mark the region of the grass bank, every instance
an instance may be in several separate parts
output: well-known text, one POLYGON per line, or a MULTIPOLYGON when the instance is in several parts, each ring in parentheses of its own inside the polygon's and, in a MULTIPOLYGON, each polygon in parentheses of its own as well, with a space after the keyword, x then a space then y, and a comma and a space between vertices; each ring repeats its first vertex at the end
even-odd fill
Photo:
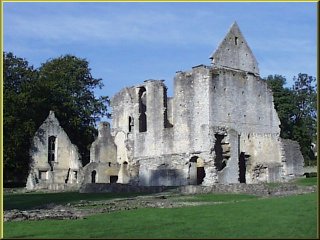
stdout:
MULTIPOLYGON (((4 237, 7 238, 317 238, 317 193, 311 193, 310 194, 289 196, 285 197, 263 198, 252 198, 245 201, 233 202, 229 202, 213 205, 205 205, 192 207, 165 209, 155 208, 156 209, 149 208, 116 212, 108 214, 102 214, 91 216, 86 219, 74 220, 54 220, 11 222, 4 222, 4 237)), ((211 198, 209 193, 205 198, 211 198)))
POLYGON ((13 209, 26 210, 36 207, 41 206, 48 204, 62 204, 73 203, 83 201, 92 201, 107 200, 116 198, 131 197, 137 196, 142 194, 136 193, 87 193, 71 192, 49 193, 42 193, 37 193, 12 194, 4 194, 4 209, 9 210, 13 209))

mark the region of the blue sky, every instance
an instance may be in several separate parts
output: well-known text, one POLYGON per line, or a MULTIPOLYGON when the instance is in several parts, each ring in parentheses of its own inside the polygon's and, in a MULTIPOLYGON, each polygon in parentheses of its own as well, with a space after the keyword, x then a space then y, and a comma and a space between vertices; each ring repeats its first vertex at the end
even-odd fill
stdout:
POLYGON ((292 86, 292 78, 300 72, 316 76, 316 44, 317 16, 316 3, 291 2, 277 3, 246 3, 220 2, 202 3, 198 2, 190 3, 159 3, 151 2, 147 3, 75 2, 20 3, 6 2, 4 6, 4 50, 26 59, 33 67, 38 67, 47 60, 66 54, 72 54, 88 60, 94 78, 102 78, 105 85, 102 90, 96 90, 96 96, 105 95, 112 96, 124 87, 138 84, 147 79, 164 79, 170 96, 173 91, 173 79, 176 71, 183 70, 189 70, 193 66, 201 64, 210 65, 209 56, 216 48, 227 32, 232 23, 236 21, 253 52, 259 64, 261 78, 271 74, 281 74, 287 78, 288 86, 292 86))

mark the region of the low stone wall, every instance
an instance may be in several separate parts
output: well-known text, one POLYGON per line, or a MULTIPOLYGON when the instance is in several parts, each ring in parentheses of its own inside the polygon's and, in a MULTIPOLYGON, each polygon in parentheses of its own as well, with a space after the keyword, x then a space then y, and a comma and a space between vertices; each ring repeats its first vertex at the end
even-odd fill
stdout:
POLYGON ((64 206, 65 207, 58 207, 51 209, 46 209, 24 210, 19 210, 15 209, 6 211, 4 211, 4 222, 11 221, 35 220, 41 220, 48 219, 55 220, 72 219, 76 219, 83 218, 84 216, 81 212, 73 209, 69 209, 64 206))
POLYGON ((230 184, 226 185, 222 184, 217 184, 213 186, 199 186, 193 185, 183 186, 179 188, 180 193, 185 194, 192 194, 215 193, 234 193, 251 194, 259 196, 266 196, 271 195, 278 196, 282 195, 301 194, 309 192, 315 192, 318 186, 300 186, 288 184, 276 186, 269 186, 266 184, 230 184))
POLYGON ((136 186, 125 184, 114 183, 110 184, 104 183, 87 183, 89 184, 84 184, 80 187, 79 192, 82 193, 105 193, 109 192, 116 193, 153 193, 162 192, 169 189, 172 189, 172 187, 160 186, 148 186, 150 187, 142 186, 136 186))

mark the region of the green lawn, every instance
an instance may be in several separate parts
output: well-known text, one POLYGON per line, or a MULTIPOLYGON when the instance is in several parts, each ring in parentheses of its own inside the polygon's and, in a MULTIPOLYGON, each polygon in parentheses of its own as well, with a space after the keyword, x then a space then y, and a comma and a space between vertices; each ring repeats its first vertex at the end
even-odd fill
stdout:
POLYGON ((297 185, 304 186, 310 186, 317 185, 317 179, 319 178, 315 177, 310 177, 312 178, 300 178, 295 180, 295 182, 297 185))
MULTIPOLYGON (((158 208, 154 209, 148 208, 110 213, 91 216, 86 219, 76 220, 55 220, 12 222, 4 222, 4 237, 7 238, 317 238, 317 193, 310 193, 310 194, 290 196, 286 197, 262 198, 252 198, 245 201, 233 202, 229 202, 213 205, 205 205, 193 207, 162 209, 158 208)), ((209 194, 204 198, 215 198, 209 194)))

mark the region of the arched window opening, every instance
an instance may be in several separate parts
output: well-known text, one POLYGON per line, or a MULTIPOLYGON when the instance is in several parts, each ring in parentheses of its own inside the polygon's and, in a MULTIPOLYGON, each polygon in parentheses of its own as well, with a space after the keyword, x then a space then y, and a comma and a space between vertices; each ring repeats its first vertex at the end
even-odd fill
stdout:
POLYGON ((55 159, 56 155, 55 157, 56 143, 56 137, 54 136, 50 136, 48 139, 48 162, 50 166, 52 172, 53 170, 53 162, 55 162, 55 159))

